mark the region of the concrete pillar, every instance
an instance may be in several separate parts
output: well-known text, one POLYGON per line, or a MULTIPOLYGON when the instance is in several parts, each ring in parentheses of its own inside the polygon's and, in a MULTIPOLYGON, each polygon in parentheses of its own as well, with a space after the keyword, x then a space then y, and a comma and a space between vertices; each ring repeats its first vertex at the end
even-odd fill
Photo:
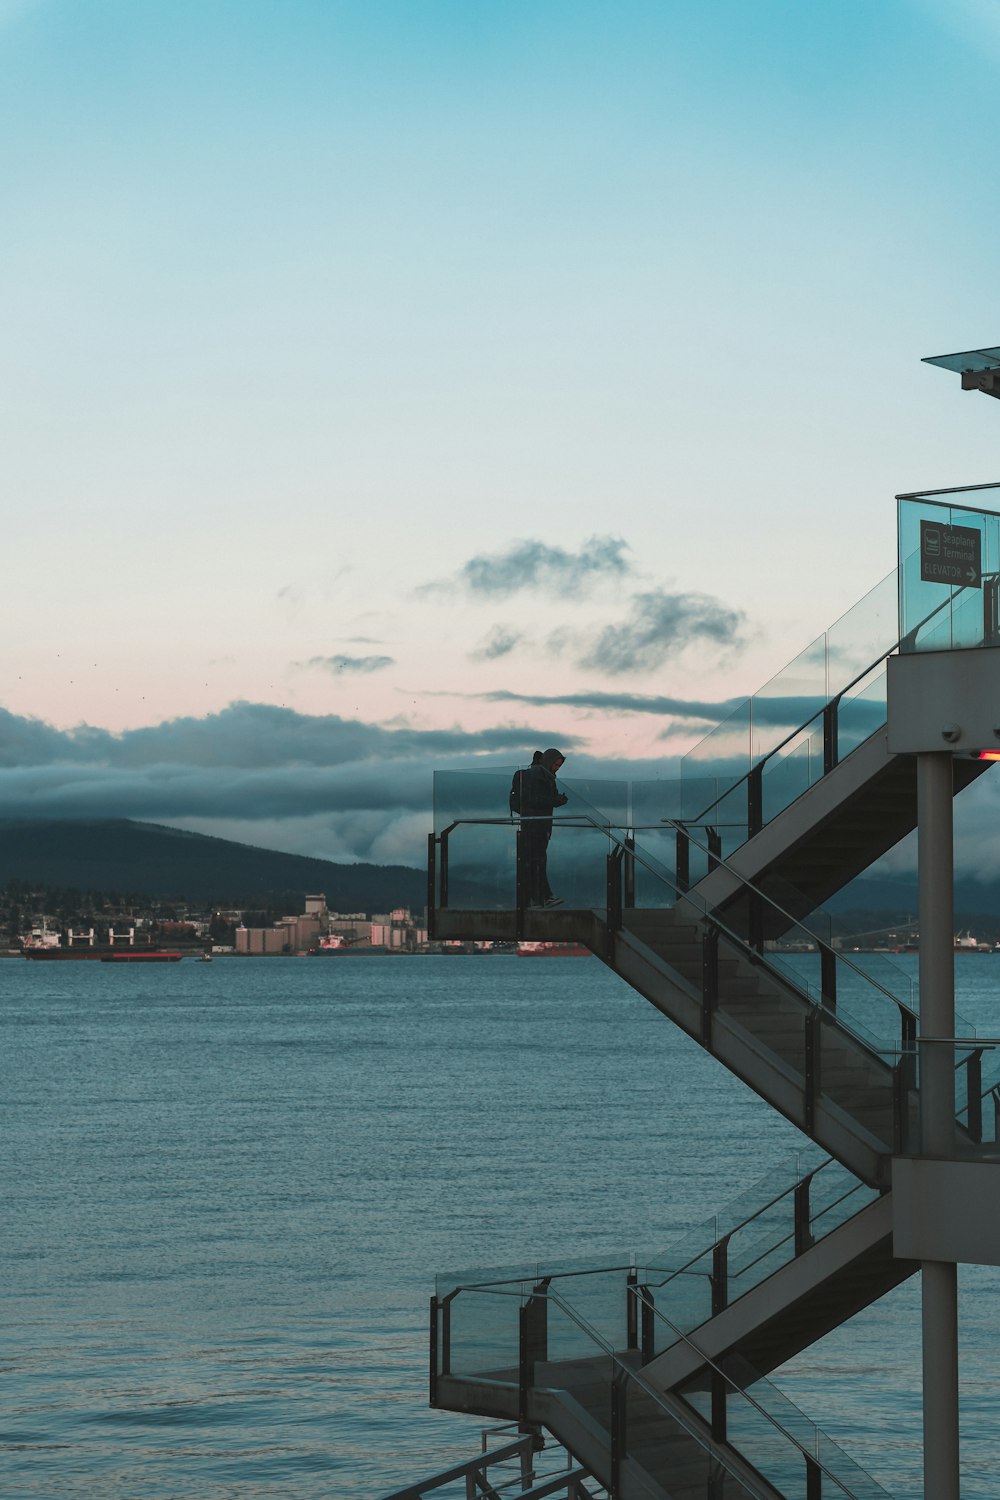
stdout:
MULTIPOLYGON (((950 753, 932 752, 917 755, 918 825, 920 1037, 951 1038, 955 1035, 953 899, 953 767, 950 753)), ((959 1500, 959 1405, 958 1376, 957 1266, 949 1263, 922 1262, 924 1492, 929 1500, 959 1500)), ((927 1045, 920 1050, 921 1102, 921 1155, 946 1158, 954 1153, 954 1097, 953 1048, 927 1045)))

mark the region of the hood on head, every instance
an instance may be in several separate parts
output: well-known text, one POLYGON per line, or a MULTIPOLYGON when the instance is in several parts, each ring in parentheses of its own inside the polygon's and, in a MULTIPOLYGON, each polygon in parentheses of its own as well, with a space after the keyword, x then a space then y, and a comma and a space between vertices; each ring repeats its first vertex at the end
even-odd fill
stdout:
POLYGON ((541 757, 541 762, 545 767, 551 771, 555 770, 556 766, 563 762, 565 758, 560 750, 551 748, 544 751, 541 757))

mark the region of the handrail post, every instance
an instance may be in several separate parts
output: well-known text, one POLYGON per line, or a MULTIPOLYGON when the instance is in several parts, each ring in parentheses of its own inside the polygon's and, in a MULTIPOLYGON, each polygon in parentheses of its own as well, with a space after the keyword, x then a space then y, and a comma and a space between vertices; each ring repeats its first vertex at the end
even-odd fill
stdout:
POLYGON ((622 850, 620 846, 608 854, 606 869, 606 959, 611 964, 614 960, 615 934, 621 930, 623 920, 622 897, 622 850))
POLYGON ((796 1257, 806 1252, 814 1243, 811 1227, 810 1189, 814 1173, 810 1173, 795 1185, 793 1201, 794 1251, 796 1257))
POLYGON ((641 1364, 649 1363, 655 1356, 655 1326, 654 1299, 652 1291, 648 1286, 642 1286, 641 1293, 641 1364))
POLYGON ((804 1121, 804 1128, 807 1134, 814 1134, 816 1105, 821 1086, 822 1012, 814 1007, 806 1018, 805 1029, 805 1038, 804 1121))
POLYGON ((982 1058, 983 1048, 972 1050, 966 1061, 967 1129, 973 1141, 981 1144, 983 1136, 982 1099, 982 1058))
POLYGON ((638 1283, 637 1272, 633 1267, 627 1274, 626 1287, 626 1348, 631 1349, 639 1348, 639 1321, 637 1300, 638 1296, 637 1287, 638 1283))
POLYGON ((537 1284, 528 1298, 519 1308, 519 1368, 518 1413, 519 1421, 524 1422, 528 1420, 528 1401, 529 1391, 533 1383, 535 1364, 547 1360, 547 1318, 548 1302, 544 1293, 549 1281, 545 1278, 537 1284))
POLYGON ((689 836, 686 830, 678 826, 675 833, 676 851, 675 863, 676 867, 676 880, 678 892, 683 895, 690 889, 690 845, 689 836))
POLYGON ((711 1411, 710 1427, 713 1441, 724 1444, 727 1440, 727 1382, 721 1371, 713 1367, 710 1379, 711 1411))
POLYGON ((429 1365, 429 1405, 433 1408, 437 1406, 438 1385, 439 1325, 438 1311, 439 1305, 436 1297, 432 1296, 430 1300, 430 1342, 429 1365))
POLYGON ((625 1454, 627 1438, 627 1397, 625 1383, 620 1371, 616 1371, 612 1378, 610 1390, 611 1468, 609 1489, 612 1500, 619 1500, 621 1489, 621 1469, 625 1454))
POLYGON ((751 770, 747 779, 747 803, 748 837, 752 837, 761 831, 764 824, 763 811, 763 774, 764 762, 760 761, 751 770))
POLYGON ((524 936, 524 913, 527 900, 527 875, 526 854, 523 825, 519 822, 517 826, 515 856, 516 862, 515 885, 515 937, 519 942, 524 936))
POLYGON ((636 842, 634 833, 625 837, 624 844, 623 871, 623 907, 628 908, 634 908, 636 904, 636 867, 635 854, 636 842))
POLYGON ((823 1007, 835 1013, 837 1006, 837 963, 836 954, 833 948, 824 943, 820 943, 821 977, 821 993, 823 1007))
POLYGON ((719 953, 719 929, 714 923, 710 923, 702 937, 702 1043, 707 1048, 711 1046, 714 1015, 718 1005, 719 953))
POLYGON ((429 940, 436 939, 436 925, 435 921, 437 902, 436 865, 437 839, 432 831, 428 836, 427 889, 427 930, 429 940))
POLYGON ((840 696, 827 702, 823 710, 823 745, 824 775, 829 774, 836 766, 839 760, 838 737, 839 728, 838 724, 840 696))
POLYGON ((449 892, 448 885, 449 876, 448 859, 448 830, 444 830, 441 835, 440 843, 439 892, 440 906, 447 909, 449 892))
POLYGON ((716 827, 706 827, 706 838, 708 853, 707 866, 709 874, 720 865, 722 854, 722 836, 716 827))
POLYGON ((712 1317, 717 1316, 728 1307, 728 1247, 731 1234, 726 1234, 717 1241, 713 1248, 712 1257, 711 1289, 712 1317))
POLYGON ((823 1479, 822 1470, 817 1461, 808 1454, 805 1454, 806 1474, 806 1500, 823 1500, 823 1479))

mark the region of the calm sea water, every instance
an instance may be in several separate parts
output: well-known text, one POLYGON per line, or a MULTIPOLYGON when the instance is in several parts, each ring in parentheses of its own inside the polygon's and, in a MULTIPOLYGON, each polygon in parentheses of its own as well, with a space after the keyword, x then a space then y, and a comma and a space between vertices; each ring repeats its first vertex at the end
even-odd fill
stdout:
MULTIPOLYGON (((0 966, 4 1114, 0 1491, 4 1499, 175 1500, 179 1497, 372 1497, 475 1452, 480 1423, 426 1408, 427 1304, 437 1270, 655 1249, 788 1160, 803 1143, 797 1133, 593 959, 533 960, 493 957, 233 960, 146 968, 6 962, 0 966)), ((898 1497, 920 1495, 918 1286, 908 1284, 776 1374, 776 1382, 898 1497)), ((999 1278, 991 1269, 962 1269, 963 1497, 996 1496, 999 1278)), ((960 1006, 994 1035, 1000 959, 960 959, 960 1006)))

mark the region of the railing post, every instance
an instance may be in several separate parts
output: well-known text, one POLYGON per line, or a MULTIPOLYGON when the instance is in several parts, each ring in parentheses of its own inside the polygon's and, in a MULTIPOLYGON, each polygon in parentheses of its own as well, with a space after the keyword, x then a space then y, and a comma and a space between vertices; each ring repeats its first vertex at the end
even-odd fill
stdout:
POLYGON ((620 846, 607 855, 606 876, 606 959, 611 964, 614 960, 615 934, 621 930, 623 917, 622 902, 622 850, 620 846))
POLYGON ((634 1268, 627 1273, 626 1290, 626 1348, 631 1349, 639 1348, 637 1274, 634 1268))
POLYGON ((822 1470, 818 1462, 809 1455, 805 1453, 806 1475, 806 1500, 823 1500, 822 1470))
POLYGON ((612 1378, 610 1392, 611 1407, 610 1412, 611 1444, 610 1484, 609 1488, 611 1500, 619 1500, 621 1489, 621 1468, 626 1454, 627 1432, 627 1394, 624 1379, 617 1371, 612 1378))
POLYGON ((676 845, 676 880, 678 891, 681 895, 686 893, 690 886, 690 843, 687 831, 678 826, 675 837, 676 845))
POLYGON ((806 1019, 805 1035, 804 1127, 806 1133, 811 1135, 814 1130, 816 1105, 821 1086, 821 1078, 822 1012, 813 1007, 806 1019))
POLYGON ((973 1141, 981 1144, 983 1139, 982 1098, 982 1049, 975 1049, 968 1057, 965 1065, 966 1073, 967 1123, 968 1131, 973 1141))
POLYGON ((431 1296, 430 1304, 429 1405, 433 1408, 437 1406, 439 1341, 438 1337, 439 1321, 438 1315, 439 1305, 436 1296, 431 1296))
POLYGON ((450 1375, 451 1333, 450 1323, 451 1307, 451 1297, 447 1297, 441 1303, 440 1362, 441 1374, 450 1375))
POLYGON ((814 1242, 811 1229, 810 1189, 814 1173, 810 1173, 795 1186, 793 1198, 794 1254, 798 1257, 811 1247, 814 1242))
POLYGON ((442 833, 440 840, 439 885, 439 899, 441 908, 447 908, 449 895, 448 882, 449 873, 448 864, 448 834, 447 830, 442 833))
POLYGON ((837 965, 836 954, 832 947, 821 943, 820 948, 821 970, 821 993, 823 1006, 828 1010, 836 1012, 837 1003, 837 965))
POLYGON ((823 745, 824 775, 828 774, 837 766, 839 757, 838 742, 839 696, 827 703, 823 711, 823 745))
POLYGON ((435 835, 432 831, 428 836, 427 889, 427 928, 428 938, 432 940, 436 938, 435 920, 437 901, 436 870, 436 853, 437 843, 435 835))
POLYGON ((636 845, 634 835, 625 837, 624 845, 623 868, 623 907, 628 908, 634 908, 636 904, 635 851, 636 845))
POLYGON ((655 1331, 654 1300, 652 1290, 647 1286, 643 1286, 641 1290, 641 1364, 649 1363, 655 1356, 655 1331))
POLYGON ((714 1016, 718 1003, 719 949, 719 930, 713 923, 709 925, 703 936, 702 948, 702 1043, 707 1048, 711 1046, 714 1016))
POLYGON ((547 1281, 541 1281, 526 1302, 521 1303, 517 1323, 517 1411, 517 1422, 528 1422, 528 1393, 535 1381, 535 1366, 549 1357, 549 1300, 537 1294, 548 1285, 547 1281))
POLYGON ((721 1372, 713 1367, 710 1379, 711 1387, 711 1434, 713 1441, 724 1444, 727 1440, 727 1383, 721 1372))
POLYGON ((515 915, 515 937, 519 942, 524 936, 524 913, 527 900, 527 872, 523 825, 519 823, 516 832, 516 847, 515 852, 516 864, 515 897, 516 908, 515 915))
POLYGON ((763 776, 764 762, 758 762, 751 770, 747 778, 747 802, 748 836, 752 837, 761 831, 764 822, 763 813, 763 776))
POLYGON ((728 1247, 730 1235, 726 1234, 718 1240, 713 1248, 711 1288, 712 1314, 714 1318, 728 1307, 728 1247))
POLYGON ((716 869, 721 861, 722 853, 722 836, 715 827, 706 827, 706 838, 708 854, 707 867, 709 873, 716 869))

